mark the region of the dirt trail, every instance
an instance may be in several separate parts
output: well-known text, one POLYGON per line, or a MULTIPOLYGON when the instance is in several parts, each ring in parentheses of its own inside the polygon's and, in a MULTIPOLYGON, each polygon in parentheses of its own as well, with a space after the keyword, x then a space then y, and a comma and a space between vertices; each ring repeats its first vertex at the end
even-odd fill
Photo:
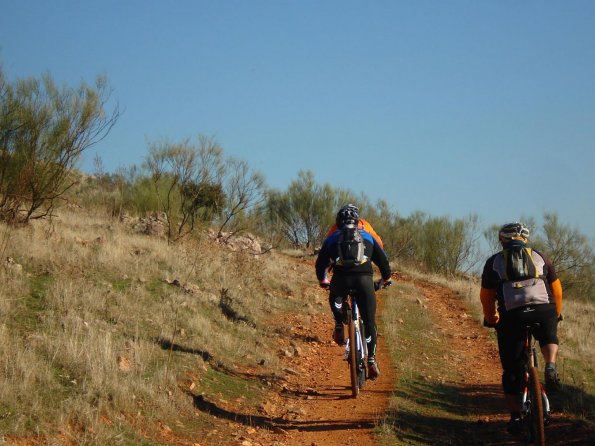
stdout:
MULTIPOLYGON (((281 392, 273 395, 263 408, 270 421, 266 427, 252 432, 242 444, 247 446, 260 444, 278 446, 375 445, 373 430, 379 424, 388 405, 398 369, 390 364, 385 340, 379 336, 378 357, 382 375, 378 380, 368 383, 356 400, 350 397, 348 367, 342 356, 342 350, 329 339, 333 325, 330 314, 315 317, 306 327, 297 317, 287 316, 282 323, 292 327, 291 342, 298 355, 286 358, 287 377, 281 392)), ((489 338, 489 332, 468 315, 468 311, 463 302, 455 293, 439 285, 400 276, 396 281, 413 283, 424 296, 426 306, 435 324, 436 330, 442 333, 452 347, 448 359, 463 378, 456 386, 461 389, 461 401, 455 404, 466 405, 461 409, 477 418, 461 425, 463 444, 492 445, 505 445, 520 444, 503 430, 507 418, 500 388, 500 367, 496 348, 489 338)), ((548 427, 548 444, 590 444, 587 432, 578 433, 576 422, 554 415, 555 430, 548 427)), ((379 313, 384 305, 384 298, 379 296, 379 313)))
MULTIPOLYGON (((343 349, 331 341, 332 318, 330 314, 315 316, 307 327, 295 316, 287 316, 282 322, 292 327, 292 341, 286 342, 292 344, 298 354, 285 360, 286 381, 280 393, 273 396, 262 408, 272 416, 270 425, 249 438, 252 444, 287 446, 300 445, 347 445, 374 446, 373 430, 387 408, 395 377, 393 368, 389 366, 388 352, 383 342, 379 342, 377 356, 382 374, 376 381, 369 381, 356 400, 351 397, 349 370, 347 364, 343 359, 343 349)), ((382 304, 381 299, 379 304, 381 312, 382 304)))
MULTIPOLYGON (((475 414, 475 422, 461 428, 466 433, 460 437, 468 440, 464 444, 500 446, 522 444, 518 438, 511 437, 505 430, 505 425, 508 420, 508 412, 504 402, 501 387, 501 368, 496 344, 490 338, 491 333, 468 315, 468 310, 463 300, 452 291, 440 285, 401 276, 401 281, 413 283, 422 293, 426 299, 426 305, 431 314, 436 329, 445 333, 451 347, 449 357, 450 361, 463 378, 457 385, 460 389, 461 400, 458 404, 463 405, 466 413, 475 414)), ((549 446, 560 445, 595 445, 594 432, 574 416, 555 412, 560 405, 556 395, 550 395, 553 411, 551 425, 546 427, 546 442, 549 446)))
MULTIPOLYGON (((350 397, 348 368, 342 357, 342 350, 330 341, 332 323, 329 315, 323 316, 310 327, 295 326, 295 334, 299 337, 314 336, 323 341, 313 343, 303 356, 292 358, 290 366, 298 373, 289 377, 288 391, 277 404, 288 407, 295 415, 290 423, 282 428, 281 434, 268 439, 262 444, 297 445, 375 445, 373 431, 382 418, 394 386, 396 369, 389 361, 387 347, 383 338, 379 337, 378 354, 382 374, 379 380, 368 383, 356 400, 350 397)), ((436 324, 436 330, 442 331, 452 346, 450 359, 455 367, 466 377, 461 384, 469 388, 467 397, 477 394, 478 407, 485 403, 485 392, 489 392, 489 398, 497 407, 490 407, 490 412, 504 413, 499 391, 500 372, 498 366, 497 352, 488 339, 487 332, 467 315, 468 311, 460 299, 451 291, 439 286, 400 275, 396 281, 413 283, 424 296, 426 306, 436 324)), ((504 419, 484 417, 478 418, 480 424, 499 420, 499 430, 504 419)), ((384 296, 380 295, 378 302, 380 313, 384 304, 384 296)), ((499 434, 490 429, 485 431, 486 438, 499 434)), ((477 438, 477 431, 471 435, 477 438)))

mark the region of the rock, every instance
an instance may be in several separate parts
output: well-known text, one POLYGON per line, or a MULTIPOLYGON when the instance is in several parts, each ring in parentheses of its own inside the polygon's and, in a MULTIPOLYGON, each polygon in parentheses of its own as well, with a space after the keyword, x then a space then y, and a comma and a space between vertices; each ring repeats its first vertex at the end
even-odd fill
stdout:
POLYGON ((118 356, 117 359, 118 366, 119 370, 126 373, 132 371, 133 367, 133 365, 130 359, 124 356, 118 356))
POLYGON ((23 269, 22 265, 18 264, 12 257, 7 257, 5 263, 5 268, 9 271, 16 274, 21 274, 23 269))
POLYGON ((157 236, 162 237, 167 235, 167 228, 168 224, 167 215, 162 212, 160 213, 155 213, 147 217, 140 218, 132 224, 132 228, 134 231, 152 236, 157 236))
POLYGON ((266 414, 270 416, 274 415, 274 414, 276 410, 276 406, 272 403, 269 401, 267 401, 260 406, 260 410, 266 414))
POLYGON ((232 251, 246 251, 255 255, 262 254, 262 247, 257 237, 252 234, 248 233, 241 235, 237 235, 231 232, 217 234, 216 232, 211 230, 209 233, 209 237, 213 239, 218 243, 232 251))

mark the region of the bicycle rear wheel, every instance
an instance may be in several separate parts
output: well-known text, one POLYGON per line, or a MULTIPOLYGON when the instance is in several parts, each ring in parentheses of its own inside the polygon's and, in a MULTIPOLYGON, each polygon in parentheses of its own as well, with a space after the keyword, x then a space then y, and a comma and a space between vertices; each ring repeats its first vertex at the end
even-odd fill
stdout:
POLYGON ((349 356, 348 361, 349 363, 352 395, 354 398, 358 396, 359 391, 357 371, 358 367, 357 354, 357 343, 355 329, 355 321, 352 319, 350 319, 348 327, 349 339, 349 356))
POLYGON ((532 441, 534 445, 541 446, 545 446, 544 414, 541 387, 539 376, 538 369, 534 367, 529 367, 529 392, 531 404, 531 412, 529 418, 529 425, 530 441, 532 441))

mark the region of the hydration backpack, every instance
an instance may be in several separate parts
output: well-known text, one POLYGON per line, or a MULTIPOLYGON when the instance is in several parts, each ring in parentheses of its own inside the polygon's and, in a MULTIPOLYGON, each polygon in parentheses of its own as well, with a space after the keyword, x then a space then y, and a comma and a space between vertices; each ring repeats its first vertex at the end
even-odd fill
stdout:
POLYGON ((366 262, 367 258, 364 254, 365 247, 363 239, 360 232, 355 225, 347 225, 341 229, 341 233, 338 242, 338 256, 336 264, 345 267, 353 267, 366 262))
POLYGON ((547 304, 551 302, 545 279, 545 262, 541 256, 533 252, 531 248, 519 246, 513 246, 502 251, 502 256, 495 265, 501 279, 501 289, 499 292, 502 299, 502 303, 506 311, 529 305, 547 304))
POLYGON ((504 249, 502 253, 504 261, 504 275, 503 279, 506 281, 521 281, 526 279, 539 277, 532 255, 532 251, 531 248, 516 246, 515 247, 504 249))

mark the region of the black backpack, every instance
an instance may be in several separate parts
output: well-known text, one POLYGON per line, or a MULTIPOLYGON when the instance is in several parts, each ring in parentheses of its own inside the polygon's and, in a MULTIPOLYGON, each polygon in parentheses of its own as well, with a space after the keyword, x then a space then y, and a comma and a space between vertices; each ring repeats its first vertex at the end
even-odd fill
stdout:
POLYGON ((341 229, 341 233, 338 240, 338 256, 336 264, 345 267, 353 267, 366 262, 367 258, 364 254, 365 247, 363 239, 361 234, 357 227, 352 225, 346 225, 341 229))

